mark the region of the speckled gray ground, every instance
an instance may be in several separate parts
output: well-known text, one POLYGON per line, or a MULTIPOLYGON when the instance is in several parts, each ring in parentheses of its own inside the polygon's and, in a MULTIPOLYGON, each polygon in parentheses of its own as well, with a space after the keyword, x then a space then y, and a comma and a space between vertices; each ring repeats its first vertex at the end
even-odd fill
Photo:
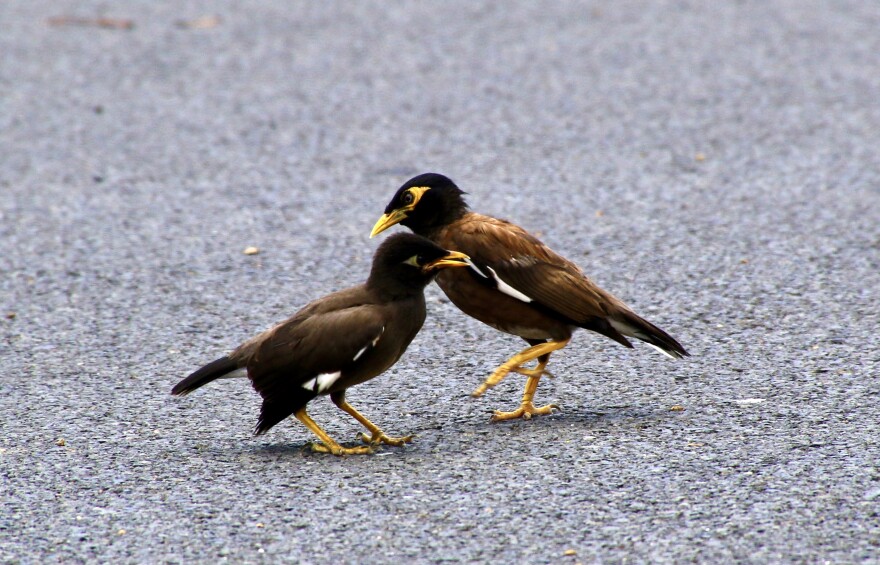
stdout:
MULTIPOLYGON (((875 2, 686 2, 485 3, 199 2, 52 2, 0 2, 0 490, 0 562, 302 562, 307 563, 880 562, 880 319, 880 5, 875 2), (683 341, 694 357, 675 364, 643 346, 632 352, 584 331, 551 363, 558 378, 541 383, 538 400, 562 403, 562 413, 528 422, 489 424, 490 409, 516 406, 523 378, 513 376, 479 400, 467 395, 494 367, 524 344, 463 317, 431 286, 427 325, 397 367, 349 393, 352 402, 389 431, 418 433, 412 446, 344 460, 306 452, 310 434, 294 421, 252 438, 259 400, 244 381, 222 381, 184 399, 169 397, 169 388, 188 372, 324 293, 363 280, 376 243, 366 235, 398 184, 425 169, 443 172, 460 181, 475 209, 515 220, 582 265, 596 280, 683 341), (132 30, 48 25, 47 18, 60 15, 131 17, 132 30), (222 20, 212 29, 183 29, 176 22, 216 13, 222 20)), ((353 440, 358 427, 324 399, 313 404, 313 416, 337 437, 353 440)))

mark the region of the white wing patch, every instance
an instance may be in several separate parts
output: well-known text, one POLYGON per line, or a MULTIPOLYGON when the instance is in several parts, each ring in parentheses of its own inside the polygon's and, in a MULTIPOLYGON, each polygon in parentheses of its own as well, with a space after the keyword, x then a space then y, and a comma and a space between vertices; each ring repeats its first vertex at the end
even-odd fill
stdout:
POLYGON ((496 284, 497 290, 514 298, 527 303, 531 303, 533 301, 531 298, 512 287, 503 281, 492 268, 487 265, 486 267, 490 272, 496 284))
POLYGON ((302 388, 306 390, 313 390, 317 380, 317 378, 313 378, 308 381, 302 384, 302 388))
POLYGON ((372 346, 375 347, 380 339, 384 333, 385 329, 385 325, 384 327, 383 325, 378 335, 374 338, 372 342, 372 346))
POLYGON ((357 361, 367 350, 370 346, 371 345, 367 345, 360 349, 353 358, 352 361, 357 361))
POLYGON ((384 333, 385 329, 385 325, 380 330, 378 334, 371 342, 371 343, 365 346, 358 351, 351 361, 355 362, 360 358, 371 348, 375 347, 384 333))
POLYGON ((335 382, 341 376, 341 372, 337 371, 339 372, 319 375, 317 378, 318 390, 320 392, 327 389, 332 386, 335 382))
POLYGON ((484 273, 469 259, 467 259, 467 262, 470 267, 471 268, 478 274, 484 278, 488 279, 489 277, 484 273))
POLYGON ((321 374, 303 384, 302 387, 307 390, 312 390, 317 393, 320 393, 329 388, 341 377, 341 370, 333 373, 327 373, 321 374))

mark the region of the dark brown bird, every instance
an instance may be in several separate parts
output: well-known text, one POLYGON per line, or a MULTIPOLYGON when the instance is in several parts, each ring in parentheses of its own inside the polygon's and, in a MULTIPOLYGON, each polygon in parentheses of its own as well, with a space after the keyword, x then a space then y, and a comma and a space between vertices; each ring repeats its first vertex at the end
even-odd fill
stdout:
POLYGON ((344 398, 347 388, 371 379, 388 369, 399 359, 422 326, 426 316, 424 289, 440 270, 451 267, 467 267, 467 258, 463 253, 446 251, 425 238, 410 234, 397 234, 384 242, 375 253, 369 278, 364 284, 334 293, 312 302, 290 318, 244 343, 228 355, 211 362, 185 378, 171 390, 173 395, 184 395, 218 378, 247 375, 263 400, 255 434, 262 434, 292 414, 320 439, 321 443, 311 444, 314 450, 339 455, 369 453, 377 444, 401 445, 412 440, 412 436, 391 438, 351 406, 344 398), (352 416, 371 432, 371 437, 359 436, 368 446, 341 447, 306 412, 306 404, 318 396, 328 394, 335 405, 352 416))
POLYGON ((432 172, 413 177, 398 190, 373 228, 371 237, 398 223, 448 249, 459 251, 470 256, 470 268, 440 273, 437 283, 454 304, 467 314, 501 331, 522 337, 531 345, 500 365, 486 381, 472 393, 477 397, 502 380, 512 370, 528 377, 520 408, 510 412, 495 411, 494 421, 551 413, 555 405, 534 407, 534 395, 551 353, 566 346, 575 328, 584 328, 604 335, 627 347, 633 347, 627 337, 634 337, 647 343, 670 357, 679 358, 689 355, 679 343, 664 331, 638 316, 623 302, 591 281, 578 266, 556 253, 522 228, 507 221, 471 212, 463 197, 464 193, 447 177, 432 172), (538 360, 535 369, 524 366, 532 360, 538 360))

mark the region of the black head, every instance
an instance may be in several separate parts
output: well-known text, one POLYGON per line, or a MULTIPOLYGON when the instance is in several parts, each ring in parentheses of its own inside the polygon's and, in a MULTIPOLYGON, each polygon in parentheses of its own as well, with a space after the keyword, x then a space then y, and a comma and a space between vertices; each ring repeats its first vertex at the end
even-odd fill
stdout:
POLYGON ((367 284, 395 294, 409 290, 421 292, 424 287, 430 283, 440 269, 456 267, 467 267, 469 258, 462 253, 445 250, 424 237, 407 233, 397 233, 387 238, 379 247, 374 255, 371 272, 367 284))
POLYGON ((384 214, 375 225, 371 233, 371 237, 398 223, 407 227, 417 234, 426 235, 463 216, 469 208, 463 197, 465 193, 448 177, 434 173, 425 173, 412 178, 400 187, 386 208, 384 214))

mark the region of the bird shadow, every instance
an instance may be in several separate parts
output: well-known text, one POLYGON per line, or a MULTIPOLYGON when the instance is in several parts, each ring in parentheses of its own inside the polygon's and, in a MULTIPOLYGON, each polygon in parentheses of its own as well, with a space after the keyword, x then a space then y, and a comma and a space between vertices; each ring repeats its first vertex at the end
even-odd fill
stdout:
MULTIPOLYGON (((325 458, 333 460, 340 459, 356 458, 365 455, 377 455, 396 448, 384 446, 376 446, 373 454, 361 454, 338 456, 329 453, 314 451, 311 447, 318 442, 314 440, 304 440, 306 441, 290 442, 266 443, 244 447, 239 449, 240 454, 274 459, 295 457, 303 459, 325 458)), ((339 445, 346 448, 357 447, 363 447, 367 444, 354 440, 349 441, 338 441, 339 445)))
POLYGON ((680 412, 671 412, 668 407, 649 406, 636 404, 605 406, 592 409, 579 410, 562 408, 550 415, 538 416, 528 420, 520 419, 496 422, 491 420, 491 415, 481 426, 487 429, 498 429, 511 428, 516 429, 539 428, 555 428, 564 425, 578 425, 584 427, 603 427, 608 426, 625 427, 629 425, 642 427, 646 424, 680 418, 680 412))
MULTIPOLYGON (((476 434, 488 436, 514 435, 518 438, 528 435, 541 436, 559 429, 573 427, 595 430, 606 429, 621 430, 640 430, 655 424, 679 419, 682 412, 673 412, 664 407, 629 404, 625 405, 604 406, 585 410, 564 409, 545 416, 537 416, 528 420, 521 419, 497 422, 491 421, 491 412, 484 418, 477 417, 460 420, 449 420, 428 425, 415 434, 414 442, 405 446, 378 446, 373 454, 337 456, 312 450, 313 440, 220 446, 208 448, 207 452, 214 452, 218 458, 243 457, 266 463, 282 461, 334 461, 345 462, 374 460, 378 457, 383 460, 390 456, 404 460, 415 456, 422 457, 440 452, 448 454, 476 449, 474 441, 466 439, 476 434)), ((355 447, 365 445, 355 439, 338 442, 344 447, 355 447)))

